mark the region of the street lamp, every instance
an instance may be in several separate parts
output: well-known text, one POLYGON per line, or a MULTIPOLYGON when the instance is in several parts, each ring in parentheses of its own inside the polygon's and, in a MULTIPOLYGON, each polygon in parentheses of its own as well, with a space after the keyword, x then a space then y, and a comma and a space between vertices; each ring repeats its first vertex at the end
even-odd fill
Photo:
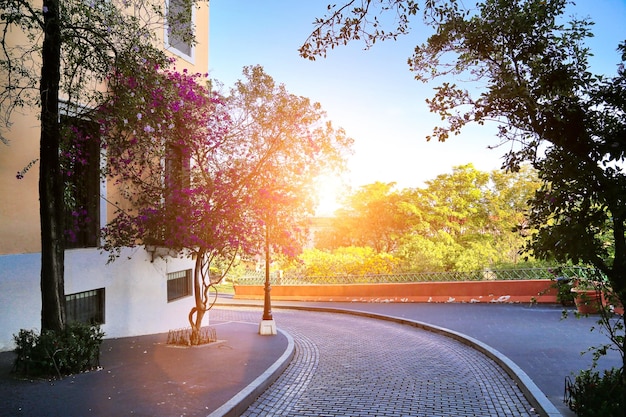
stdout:
POLYGON ((276 324, 271 313, 271 301, 270 294, 271 290, 270 279, 270 255, 269 232, 269 226, 266 221, 265 230, 265 274, 264 297, 264 307, 263 316, 259 328, 259 335, 277 335, 276 324))

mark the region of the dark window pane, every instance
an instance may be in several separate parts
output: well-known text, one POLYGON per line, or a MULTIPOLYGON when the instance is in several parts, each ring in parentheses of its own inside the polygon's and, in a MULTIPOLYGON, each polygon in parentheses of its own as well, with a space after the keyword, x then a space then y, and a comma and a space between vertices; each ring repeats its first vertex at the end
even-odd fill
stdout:
POLYGON ((79 322, 89 324, 105 324, 105 288, 66 295, 66 313, 68 322, 79 322))
POLYGON ((191 271, 189 268, 188 270, 171 273, 167 273, 167 296, 168 302, 191 295, 192 293, 191 271))
POLYGON ((98 246, 100 223, 100 145, 99 128, 96 123, 72 117, 62 116, 61 121, 63 135, 61 149, 61 165, 64 181, 65 227, 66 248, 75 248, 94 247, 98 246))

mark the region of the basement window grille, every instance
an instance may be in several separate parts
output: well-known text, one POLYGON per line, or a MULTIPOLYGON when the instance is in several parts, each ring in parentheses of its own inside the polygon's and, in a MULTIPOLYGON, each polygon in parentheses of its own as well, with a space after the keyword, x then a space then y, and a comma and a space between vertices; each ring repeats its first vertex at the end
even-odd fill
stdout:
POLYGON ((105 323, 105 288, 97 289, 66 295, 66 314, 67 322, 79 322, 92 325, 105 323))
POLYGON ((192 294, 192 283, 191 281, 192 273, 191 269, 187 269, 189 270, 179 271, 167 274, 167 298, 168 302, 174 301, 181 298, 189 296, 192 294))

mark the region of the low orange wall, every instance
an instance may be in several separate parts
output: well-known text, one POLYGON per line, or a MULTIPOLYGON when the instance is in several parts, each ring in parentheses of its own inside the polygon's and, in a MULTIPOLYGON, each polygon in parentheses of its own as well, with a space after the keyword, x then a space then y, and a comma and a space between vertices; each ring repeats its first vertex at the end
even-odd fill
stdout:
MULTIPOLYGON (((493 281, 429 282, 405 283, 327 285, 277 285, 271 287, 271 297, 275 300, 304 301, 378 302, 458 302, 475 303, 496 302, 507 303, 530 302, 534 299, 538 303, 556 303, 556 289, 551 288, 552 280, 495 280, 493 281)), ((235 285, 235 299, 261 299, 265 296, 263 286, 235 285)))

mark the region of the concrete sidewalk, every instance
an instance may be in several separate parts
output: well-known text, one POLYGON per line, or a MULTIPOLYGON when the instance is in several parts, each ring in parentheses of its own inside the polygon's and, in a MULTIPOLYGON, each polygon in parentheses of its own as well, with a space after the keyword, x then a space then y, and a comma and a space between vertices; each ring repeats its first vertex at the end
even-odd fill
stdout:
POLYGON ((173 347, 165 344, 168 335, 164 334, 104 340, 101 352, 102 370, 67 377, 61 380, 16 380, 10 372, 14 355, 11 351, 0 353, 0 416, 59 417, 108 416, 206 416, 235 397, 240 401, 247 400, 240 392, 247 389, 253 400, 276 378, 288 363, 293 353, 293 343, 289 336, 281 332, 274 337, 258 336, 258 324, 234 322, 211 322, 220 341, 206 346, 189 348, 173 347))

